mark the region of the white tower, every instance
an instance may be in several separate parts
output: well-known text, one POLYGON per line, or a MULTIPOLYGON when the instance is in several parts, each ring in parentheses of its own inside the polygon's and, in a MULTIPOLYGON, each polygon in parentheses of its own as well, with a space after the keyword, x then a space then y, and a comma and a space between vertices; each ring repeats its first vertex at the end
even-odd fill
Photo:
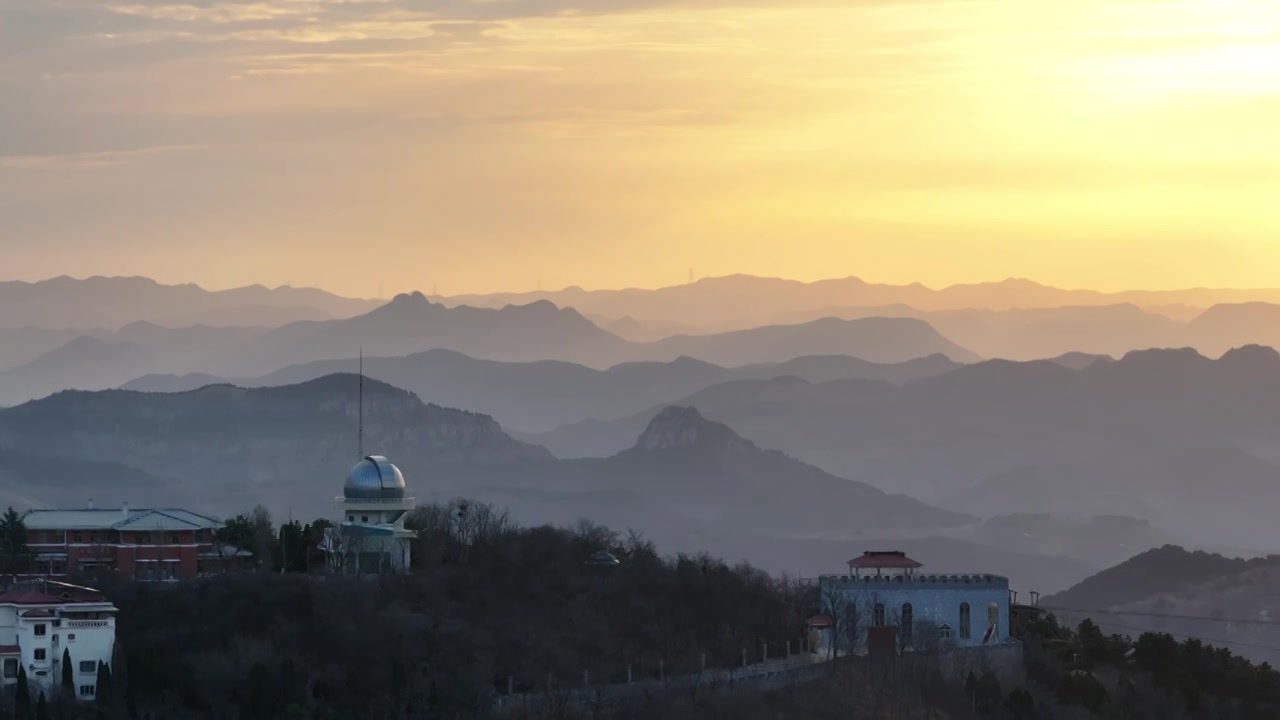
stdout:
POLYGON ((341 571, 350 574, 373 574, 407 572, 410 568, 411 541, 417 534, 404 526, 408 513, 416 507, 414 498, 406 496, 405 480, 400 470, 383 456, 367 456, 353 467, 346 480, 343 497, 338 498, 344 511, 339 527, 340 548, 334 548, 341 559, 341 571))

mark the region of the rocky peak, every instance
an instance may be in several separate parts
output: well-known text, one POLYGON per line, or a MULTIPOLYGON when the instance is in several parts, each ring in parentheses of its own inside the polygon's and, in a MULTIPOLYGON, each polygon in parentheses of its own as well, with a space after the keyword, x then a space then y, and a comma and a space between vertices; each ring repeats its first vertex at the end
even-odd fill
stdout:
POLYGON ((639 438, 635 448, 646 451, 656 451, 694 448, 709 449, 754 448, 753 444, 738 435, 725 424, 707 420, 696 408, 671 406, 666 408, 653 418, 639 438))
POLYGON ((1230 350, 1219 359, 1219 365, 1236 372, 1271 372, 1280 367, 1280 353, 1270 347, 1255 345, 1248 345, 1230 350))

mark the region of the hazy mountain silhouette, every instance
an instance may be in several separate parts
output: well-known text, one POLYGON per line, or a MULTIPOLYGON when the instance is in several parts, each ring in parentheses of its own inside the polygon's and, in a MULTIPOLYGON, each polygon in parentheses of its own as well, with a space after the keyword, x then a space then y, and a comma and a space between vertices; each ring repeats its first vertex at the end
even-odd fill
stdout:
POLYGON ((1107 631, 1137 636, 1143 632, 1171 633, 1179 640, 1194 636, 1258 661, 1274 662, 1280 659, 1280 628, 1275 624, 1276 596, 1280 589, 1280 555, 1243 560, 1168 545, 1139 555, 1088 578, 1061 593, 1044 598, 1042 604, 1070 623, 1089 617, 1107 631))
POLYGON ((34 327, 0 328, 0 370, 27 363, 52 350, 76 338, 89 333, 74 329, 62 330, 34 327))
POLYGON ((1024 360, 1043 359, 1074 353, 1119 356, 1136 349, 1186 345, 1191 341, 1186 324, 1142 309, 1133 304, 998 310, 973 309, 924 311, 905 305, 862 307, 825 308, 817 311, 792 313, 783 319, 800 322, 817 315, 845 318, 881 317, 909 317, 926 321, 949 339, 985 357, 1024 360))
POLYGON ((1220 305, 1210 308, 1190 322, 1188 330, 1191 343, 1205 353, 1216 355, 1235 347, 1247 344, 1261 344, 1275 347, 1280 345, 1280 305, 1257 302, 1242 304, 1220 305))
POLYGON ((636 350, 641 358, 666 359, 684 355, 719 364, 776 362, 804 355, 848 355, 872 362, 893 363, 939 354, 958 362, 970 362, 980 359, 974 353, 948 340, 925 322, 907 318, 866 318, 851 320, 826 318, 798 325, 774 325, 718 334, 675 336, 641 346, 636 350))
POLYGON ((20 365, 0 370, 0 406, 12 405, 67 389, 97 390, 115 387, 142 373, 160 373, 183 369, 207 367, 212 357, 263 332, 260 328, 195 326, 180 328, 167 328, 144 322, 136 322, 110 333, 100 332, 78 336, 20 365))
POLYGON ((1046 512, 1002 515, 989 518, 979 525, 967 530, 961 537, 987 545, 1014 547, 1033 554, 1065 556, 1093 565, 1109 565, 1120 562, 1149 549, 1166 545, 1173 540, 1171 535, 1154 527, 1147 521, 1127 516, 1101 515, 1083 519, 1059 517, 1046 512))
MULTIPOLYGON (((1085 516, 1119 513, 1147 519, 1177 537, 1205 544, 1266 546, 1269 511, 1280 499, 1280 355, 1268 348, 1251 347, 1231 352, 1215 362, 1189 350, 1149 351, 1075 370, 1047 361, 1024 363, 989 361, 897 386, 854 379, 815 384, 796 377, 715 385, 679 401, 720 419, 746 436, 835 473, 948 507, 986 515, 1044 511, 1085 516)), ((623 446, 656 409, 620 420, 581 423, 532 437, 560 456, 607 455, 623 446)))
MULTIPOLYGON (((799 358, 783 363, 726 368, 685 357, 665 363, 642 362, 624 363, 602 371, 556 360, 520 363, 479 360, 449 350, 434 350, 398 358, 364 358, 366 375, 408 390, 429 401, 446 406, 469 408, 495 417, 509 429, 530 432, 544 431, 586 418, 626 416, 647 409, 657 401, 678 399, 707 386, 733 379, 795 375, 817 382, 844 377, 860 377, 899 382, 945 372, 960 366, 940 354, 899 364, 876 364, 844 356, 820 356, 799 358)), ((193 390, 205 385, 228 382, 244 388, 292 384, 352 369, 358 361, 350 359, 299 364, 254 379, 227 379, 205 374, 143 376, 123 385, 124 389, 160 392, 193 390)))
POLYGON ((420 292, 398 296, 390 302, 363 315, 341 320, 295 323, 278 328, 224 355, 223 366, 239 374, 258 374, 306 361, 349 358, 356 347, 381 356, 405 355, 432 349, 449 349, 475 357, 512 360, 527 360, 614 357, 622 353, 627 342, 601 329, 572 309, 560 309, 548 302, 494 309, 465 307, 450 308, 429 302, 420 292))
POLYGON ((272 326, 300 320, 315 320, 354 315, 377 306, 377 301, 348 299, 314 288, 252 286, 211 292, 193 284, 163 285, 145 277, 96 277, 76 279, 63 276, 34 283, 16 281, 0 282, 0 328, 39 327, 54 329, 100 327, 112 330, 140 320, 173 327, 200 324, 220 326, 272 326))
POLYGON ((957 285, 935 290, 920 284, 896 285, 869 283, 855 277, 823 280, 809 283, 774 278, 734 275, 652 290, 636 289, 586 291, 576 286, 556 291, 451 296, 442 300, 450 305, 498 306, 546 299, 560 306, 572 306, 589 315, 611 318, 630 317, 643 326, 673 332, 667 324, 674 319, 703 333, 757 326, 794 313, 815 313, 827 308, 902 304, 923 310, 1002 310, 1128 304, 1158 310, 1171 306, 1170 315, 1186 318, 1186 307, 1206 308, 1216 304, 1262 301, 1280 303, 1280 289, 1235 290, 1229 289, 1192 289, 1168 291, 1131 291, 1108 293, 1086 290, 1064 290, 1021 279, 957 285))
MULTIPOLYGON (((38 361, 31 360, 35 382, 0 384, 0 396, 12 404, 59 389, 110 387, 149 374, 189 374, 236 379, 244 384, 260 384, 253 378, 285 368, 285 381, 293 382, 341 370, 355 370, 354 356, 361 347, 371 356, 409 355, 435 349, 449 350, 480 359, 522 361, 558 360, 602 368, 641 361, 671 362, 690 357, 722 365, 781 362, 807 355, 854 355, 891 364, 940 354, 959 360, 974 359, 974 355, 950 342, 923 322, 907 319, 824 320, 795 326, 774 326, 727 334, 677 337, 651 343, 628 342, 598 327, 575 311, 545 302, 494 309, 464 307, 448 308, 417 293, 402 295, 368 313, 339 320, 292 323, 275 329, 197 326, 172 328, 137 321, 111 333, 96 332, 85 337, 135 344, 147 351, 130 373, 120 376, 114 367, 99 367, 90 355, 81 364, 83 375, 59 371, 40 376, 38 361), (317 370, 293 371, 292 364, 347 360, 347 366, 325 365, 317 370)), ((670 399, 717 380, 710 377, 649 398, 649 402, 670 399)), ((827 365, 825 378, 850 372, 840 368, 857 360, 810 360, 812 367, 827 365)), ((541 427, 585 416, 578 413, 542 421, 541 427)), ((427 390, 397 374, 386 379, 418 389, 427 390)), ((894 376, 897 372, 869 369, 860 374, 894 376)), ((165 380, 166 388, 182 385, 165 380)), ((616 412, 634 412, 634 406, 616 412)))
MULTIPOLYGON (((635 438, 630 448, 612 457, 587 461, 557 461, 541 448, 512 440, 487 416, 424 404, 414 394, 365 378, 365 451, 389 455, 405 471, 411 493, 423 501, 463 496, 499 503, 524 522, 575 522, 582 517, 640 531, 668 550, 710 550, 756 561, 773 570, 809 574, 838 571, 845 559, 870 546, 899 545, 945 569, 966 569, 973 557, 984 557, 984 570, 1011 573, 1043 588, 1083 577, 1098 566, 1062 558, 995 548, 939 534, 973 522, 973 518, 837 477, 775 451, 764 450, 687 407, 666 409, 635 438)), ((356 459, 357 377, 334 375, 293 386, 251 389, 215 385, 187 393, 67 392, 0 412, 0 478, 5 478, 0 500, 18 505, 81 505, 94 497, 100 505, 173 503, 221 514, 240 512, 258 502, 300 518, 332 516, 345 474, 356 459)))
MULTIPOLYGON (((247 390, 225 385, 209 386, 193 392, 169 394, 120 391, 86 392, 70 391, 0 411, 0 453, 39 451, 57 460, 117 464, 174 483, 183 494, 219 511, 230 511, 261 500, 279 508, 290 504, 317 513, 328 510, 346 472, 357 458, 358 378, 354 375, 334 375, 298 385, 247 390)), ((545 450, 512 440, 487 416, 424 404, 411 393, 365 378, 366 451, 384 452, 420 473, 416 488, 425 492, 439 482, 431 473, 455 466, 474 466, 550 460, 545 450)), ((112 503, 140 496, 128 485, 106 485, 115 496, 106 498, 93 475, 44 478, 44 482, 112 503)))
POLYGON ((140 368, 153 367, 153 358, 145 348, 136 343, 83 336, 74 339, 24 364, 0 371, 0 407, 20 403, 34 397, 42 397, 67 388, 91 390, 107 389, 119 384, 120 378, 132 375, 140 368))

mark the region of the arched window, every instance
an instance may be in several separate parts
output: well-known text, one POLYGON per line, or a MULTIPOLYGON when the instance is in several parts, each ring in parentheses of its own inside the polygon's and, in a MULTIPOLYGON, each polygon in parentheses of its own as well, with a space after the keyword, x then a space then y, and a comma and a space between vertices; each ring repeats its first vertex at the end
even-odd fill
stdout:
POLYGON ((876 627, 881 627, 885 625, 886 621, 885 605, 882 603, 876 603, 873 608, 873 625, 876 627))
POLYGON ((913 609, 911 603, 903 603, 901 610, 900 631, 901 638, 905 642, 909 642, 913 634, 913 609))
POLYGON ((960 604, 959 615, 959 639, 971 639, 971 609, 968 602, 960 604))
POLYGON ((990 631, 991 640, 993 641, 999 637, 999 621, 1000 609, 998 603, 993 602, 988 605, 988 628, 990 631))

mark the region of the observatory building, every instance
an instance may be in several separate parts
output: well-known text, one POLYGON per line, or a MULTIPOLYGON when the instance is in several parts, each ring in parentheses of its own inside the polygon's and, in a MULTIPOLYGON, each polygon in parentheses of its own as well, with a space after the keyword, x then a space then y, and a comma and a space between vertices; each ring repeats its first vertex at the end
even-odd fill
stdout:
POLYGON ((326 539, 326 549, 336 570, 349 574, 378 574, 407 572, 410 567, 411 542, 417 533, 404 527, 408 514, 415 506, 414 499, 406 496, 406 484, 401 471, 384 456, 365 456, 348 474, 340 502, 344 512, 337 532, 326 539))

